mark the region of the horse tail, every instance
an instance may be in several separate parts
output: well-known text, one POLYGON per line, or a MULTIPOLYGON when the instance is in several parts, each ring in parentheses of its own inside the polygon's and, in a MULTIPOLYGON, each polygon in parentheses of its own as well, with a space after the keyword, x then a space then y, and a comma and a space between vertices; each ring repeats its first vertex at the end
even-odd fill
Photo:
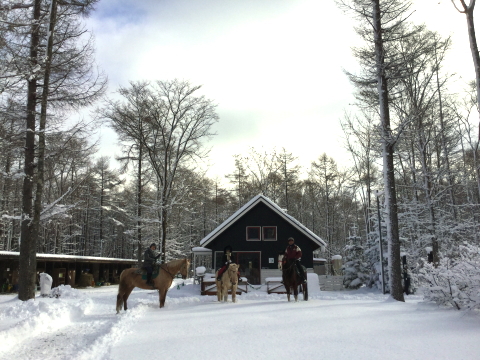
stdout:
POLYGON ((123 294, 118 293, 117 295, 116 310, 117 315, 120 311, 123 305, 123 294))
POLYGON ((120 275, 119 285, 118 289, 116 306, 116 310, 117 314, 119 313, 124 303, 123 296, 125 292, 125 280, 126 272, 127 271, 123 270, 120 275))

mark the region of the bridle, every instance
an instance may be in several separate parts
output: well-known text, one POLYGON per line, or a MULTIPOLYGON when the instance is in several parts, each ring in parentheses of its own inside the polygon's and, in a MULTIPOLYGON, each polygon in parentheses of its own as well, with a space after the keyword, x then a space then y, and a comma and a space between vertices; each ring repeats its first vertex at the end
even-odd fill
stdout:
MULTIPOLYGON (((295 259, 288 267, 284 266, 282 266, 282 272, 285 274, 291 273, 292 272, 292 268, 293 268, 293 272, 295 272, 295 259)), ((287 263, 288 262, 285 262, 285 266, 287 263)))
MULTIPOLYGON (((160 264, 159 267, 168 273, 172 278, 173 279, 174 279, 176 274, 172 274, 168 269, 168 265, 166 264, 160 264), (163 267, 165 266, 166 268, 163 267)), ((180 270, 180 273, 183 267, 186 267, 188 270, 187 265, 187 263, 185 262, 182 266, 180 270)), ((182 273, 182 277, 183 279, 183 275, 182 273)))
POLYGON ((168 269, 168 265, 164 264, 162 264, 160 265, 159 266, 159 267, 168 273, 172 278, 173 279, 175 278, 175 274, 174 276, 168 269), (164 268, 164 265, 165 265, 166 268, 164 268))
POLYGON ((180 274, 182 275, 182 279, 186 279, 188 275, 189 264, 186 260, 180 269, 180 274), (182 271, 185 267, 185 273, 187 274, 183 275, 182 272, 182 271))
MULTIPOLYGON (((288 267, 282 266, 282 271, 285 272, 291 271, 291 270, 295 265, 295 261, 292 261, 290 265, 288 267)), ((286 262, 285 263, 286 265, 286 262)))

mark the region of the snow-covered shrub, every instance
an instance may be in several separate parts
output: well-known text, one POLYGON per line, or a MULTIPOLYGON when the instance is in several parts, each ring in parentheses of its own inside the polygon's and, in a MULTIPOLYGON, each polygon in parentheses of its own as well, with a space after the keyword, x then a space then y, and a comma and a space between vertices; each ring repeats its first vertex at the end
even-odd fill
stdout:
POLYGON ((364 250, 363 246, 355 244, 350 244, 345 247, 344 251, 345 253, 345 260, 344 264, 342 268, 344 276, 343 284, 346 288, 351 289, 357 289, 366 284, 370 277, 369 272, 367 265, 363 260, 364 250))
POLYGON ((448 257, 442 257, 439 264, 436 268, 430 263, 424 265, 419 274, 419 280, 423 283, 420 289, 423 293, 426 301, 433 301, 440 305, 452 306, 457 309, 480 309, 480 247, 466 243, 464 245, 460 245, 456 254, 448 257))
MULTIPOLYGON (((379 228, 375 229, 375 225, 373 231, 369 233, 367 239, 364 251, 364 258, 367 265, 369 277, 365 284, 368 288, 376 288, 380 290, 382 289, 382 285, 381 278, 382 267, 380 262, 379 239, 378 229, 379 228)), ((388 267, 387 258, 385 257, 386 251, 384 251, 384 257, 383 259, 385 275, 384 273, 386 291, 388 292, 388 267)), ((386 233, 383 237, 384 249, 385 249, 387 245, 385 240, 386 238, 386 233)))

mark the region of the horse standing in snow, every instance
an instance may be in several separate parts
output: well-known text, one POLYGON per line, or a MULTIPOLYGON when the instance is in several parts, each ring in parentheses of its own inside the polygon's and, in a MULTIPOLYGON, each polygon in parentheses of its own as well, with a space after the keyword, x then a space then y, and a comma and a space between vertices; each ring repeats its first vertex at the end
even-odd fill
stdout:
POLYGON ((292 288, 294 296, 296 303, 298 300, 298 289, 301 285, 304 300, 308 300, 308 284, 303 282, 302 278, 297 272, 295 261, 295 259, 288 259, 283 262, 282 267, 282 278, 287 294, 288 301, 290 301, 290 296, 292 288))
MULTIPOLYGON (((230 288, 232 297, 232 302, 236 303, 236 293, 238 285, 238 274, 239 264, 231 263, 221 277, 221 281, 216 280, 217 294, 217 298, 219 302, 227 302, 228 298, 228 291, 230 288)), ((217 280, 218 276, 218 272, 217 270, 215 277, 217 280)))
MULTIPOLYGON (((173 260, 167 263, 159 265, 159 275, 153 280, 154 286, 152 287, 158 289, 160 308, 164 307, 167 292, 171 285, 175 276, 179 273, 182 275, 182 279, 187 279, 190 262, 188 259, 179 259, 177 260, 173 260)), ((130 294, 135 287, 148 290, 153 288, 145 283, 147 281, 142 279, 142 272, 135 268, 129 268, 121 272, 119 288, 117 296, 116 309, 118 314, 121 309, 123 303, 124 307, 124 310, 127 311, 127 300, 130 294)))

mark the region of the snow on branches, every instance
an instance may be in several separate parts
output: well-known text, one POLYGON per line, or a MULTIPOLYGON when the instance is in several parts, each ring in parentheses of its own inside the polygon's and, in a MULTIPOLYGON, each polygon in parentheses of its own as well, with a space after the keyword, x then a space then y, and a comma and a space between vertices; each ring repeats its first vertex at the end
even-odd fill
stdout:
POLYGON ((420 271, 419 279, 423 284, 420 290, 424 293, 425 300, 435 302, 439 305, 446 306, 451 306, 459 310, 480 309, 480 247, 469 243, 465 243, 459 246, 458 251, 455 255, 441 258, 437 268, 431 263, 426 264, 420 271))

